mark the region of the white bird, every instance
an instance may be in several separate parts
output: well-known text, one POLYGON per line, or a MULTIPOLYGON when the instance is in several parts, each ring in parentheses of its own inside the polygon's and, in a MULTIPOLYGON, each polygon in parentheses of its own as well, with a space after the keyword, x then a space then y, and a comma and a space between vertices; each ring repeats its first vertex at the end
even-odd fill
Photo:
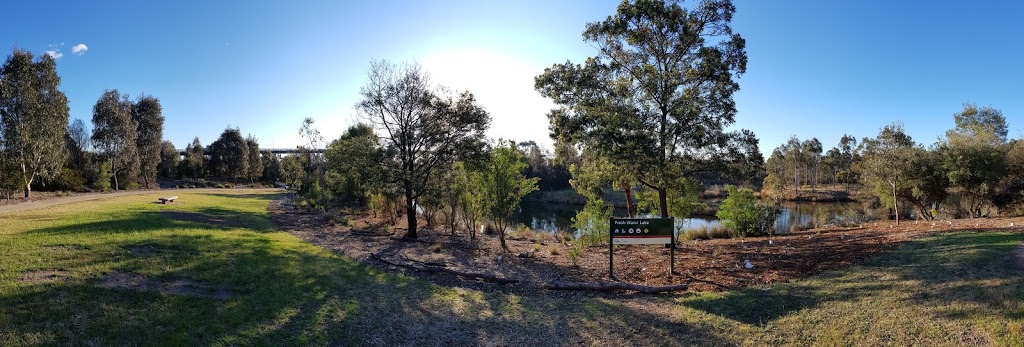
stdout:
POLYGON ((773 243, 773 240, 769 240, 768 243, 770 245, 774 244, 773 243))
POLYGON ((745 268, 748 269, 752 269, 753 267, 753 266, 749 260, 750 259, 745 259, 745 268))

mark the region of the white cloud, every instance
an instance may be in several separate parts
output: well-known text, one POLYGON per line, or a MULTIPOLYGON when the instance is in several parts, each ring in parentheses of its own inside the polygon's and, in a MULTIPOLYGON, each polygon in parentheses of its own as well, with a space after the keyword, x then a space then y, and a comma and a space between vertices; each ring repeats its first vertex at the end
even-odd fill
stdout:
POLYGON ((72 53, 76 55, 81 55, 85 54, 88 50, 88 46, 82 43, 80 43, 72 47, 72 53))
POLYGON ((58 50, 48 50, 43 53, 47 55, 48 55, 55 60, 59 59, 64 55, 58 50))

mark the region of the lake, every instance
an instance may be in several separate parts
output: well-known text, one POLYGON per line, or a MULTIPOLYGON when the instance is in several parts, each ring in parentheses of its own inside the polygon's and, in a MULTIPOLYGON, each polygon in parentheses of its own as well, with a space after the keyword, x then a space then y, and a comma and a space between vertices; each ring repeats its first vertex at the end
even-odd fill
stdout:
MULTIPOLYGON (((776 221, 776 233, 786 233, 795 225, 804 224, 814 220, 823 221, 838 219, 842 219, 850 213, 863 211, 862 204, 855 202, 783 202, 782 207, 782 212, 776 221)), ((523 203, 514 218, 514 224, 523 224, 533 229, 555 232, 561 230, 572 231, 571 220, 578 211, 582 209, 583 205, 548 203, 523 203)), ((720 221, 712 216, 699 216, 677 220, 677 223, 682 223, 681 228, 685 230, 709 226, 721 225, 720 221)), ((613 214, 617 217, 626 217, 626 210, 618 207, 613 214)))

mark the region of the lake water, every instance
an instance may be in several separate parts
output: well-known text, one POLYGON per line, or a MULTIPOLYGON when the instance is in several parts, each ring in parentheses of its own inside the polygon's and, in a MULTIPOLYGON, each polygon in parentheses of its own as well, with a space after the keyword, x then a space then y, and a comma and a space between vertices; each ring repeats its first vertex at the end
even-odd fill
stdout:
MULTIPOLYGON (((852 212, 864 211, 860 204, 855 202, 783 202, 782 207, 782 212, 776 221, 776 233, 786 233, 795 225, 807 223, 812 220, 825 221, 843 218, 852 212)), ((515 219, 516 224, 523 224, 534 229, 554 232, 561 230, 572 231, 572 219, 578 211, 582 209, 582 205, 546 203, 542 204, 534 203, 524 203, 516 214, 515 219)), ((692 229, 704 226, 713 226, 722 224, 717 218, 710 216, 701 216, 677 220, 677 223, 681 223, 681 229, 692 229)), ((626 217, 626 209, 616 209, 614 213, 615 217, 626 217)))

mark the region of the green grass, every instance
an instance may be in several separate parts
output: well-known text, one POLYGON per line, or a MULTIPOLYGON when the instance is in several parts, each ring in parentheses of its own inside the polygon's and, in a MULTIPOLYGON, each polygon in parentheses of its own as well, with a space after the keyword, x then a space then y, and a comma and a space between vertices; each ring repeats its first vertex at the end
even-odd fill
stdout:
POLYGON ((673 296, 597 296, 536 292, 511 292, 487 284, 492 290, 441 287, 411 277, 375 270, 311 245, 274 228, 267 218, 266 205, 274 195, 271 191, 224 190, 211 194, 181 191, 178 204, 156 205, 150 195, 128 196, 10 214, 0 214, 0 345, 556 345, 560 344, 611 345, 925 345, 1024 345, 1024 276, 1007 264, 1010 251, 1024 239, 1021 234, 994 232, 947 234, 910 243, 861 265, 800 281, 722 293, 691 293, 673 296), (140 274, 154 281, 188 280, 228 293, 223 297, 176 295, 151 291, 99 288, 96 281, 113 271, 140 274), (18 280, 24 272, 61 270, 66 279, 35 284, 18 280), (169 219, 163 210, 177 211, 176 216, 204 216, 194 221, 169 219))

